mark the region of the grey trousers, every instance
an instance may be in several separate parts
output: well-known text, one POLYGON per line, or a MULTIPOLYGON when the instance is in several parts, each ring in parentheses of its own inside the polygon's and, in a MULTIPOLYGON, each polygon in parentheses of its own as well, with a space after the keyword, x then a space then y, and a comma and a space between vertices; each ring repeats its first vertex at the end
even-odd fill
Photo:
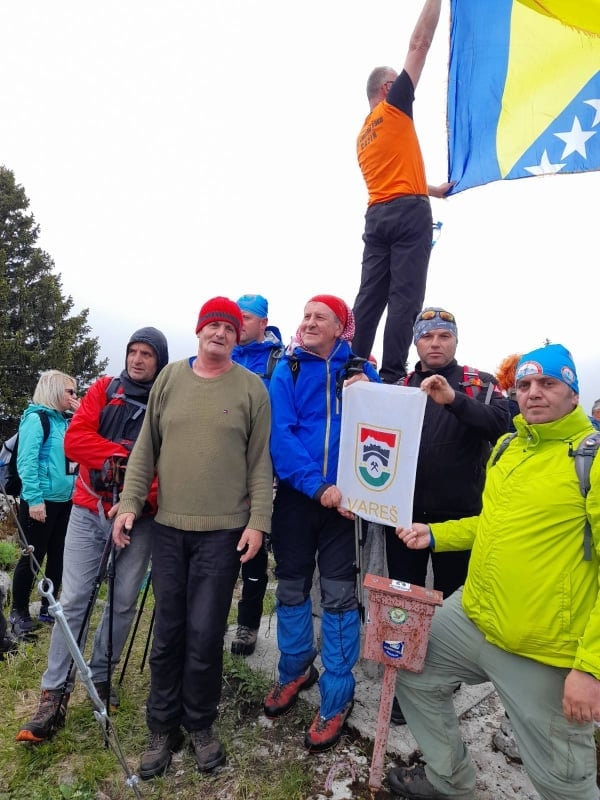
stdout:
MULTIPOLYGON (((70 629, 77 640, 98 570, 105 544, 112 527, 107 520, 80 506, 73 506, 70 517, 65 540, 62 588, 60 599, 70 629)), ((131 544, 118 552, 115 563, 112 657, 113 665, 118 661, 128 636, 136 610, 138 595, 148 567, 151 549, 150 527, 153 519, 144 517, 136 521, 131 536, 131 544)), ((57 689, 63 687, 71 662, 71 656, 59 625, 54 624, 48 656, 48 666, 42 677, 41 689, 57 689)), ((106 607, 95 635, 92 653, 89 664, 94 682, 107 680, 108 663, 107 652, 109 621, 106 607)))
POLYGON ((487 642, 480 631, 467 617, 462 608, 462 589, 458 589, 434 614, 423 673, 398 670, 396 695, 411 731, 422 750, 428 778, 437 789, 450 797, 468 800, 474 796, 475 770, 469 754, 462 740, 452 698, 454 688, 461 682, 473 685, 489 681, 493 683, 509 716, 525 769, 542 800, 598 800, 599 794, 596 784, 596 758, 592 724, 569 723, 563 714, 561 705, 564 681, 569 670, 550 666, 505 651, 487 642))

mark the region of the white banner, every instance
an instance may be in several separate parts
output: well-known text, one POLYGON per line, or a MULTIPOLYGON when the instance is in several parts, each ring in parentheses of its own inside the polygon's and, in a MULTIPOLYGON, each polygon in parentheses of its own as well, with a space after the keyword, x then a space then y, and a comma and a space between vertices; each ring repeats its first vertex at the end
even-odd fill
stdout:
POLYGON ((412 522, 412 508, 416 468, 427 394, 418 388, 358 381, 343 389, 341 437, 339 453, 337 485, 343 495, 342 506, 365 520, 394 527, 409 527, 412 522))

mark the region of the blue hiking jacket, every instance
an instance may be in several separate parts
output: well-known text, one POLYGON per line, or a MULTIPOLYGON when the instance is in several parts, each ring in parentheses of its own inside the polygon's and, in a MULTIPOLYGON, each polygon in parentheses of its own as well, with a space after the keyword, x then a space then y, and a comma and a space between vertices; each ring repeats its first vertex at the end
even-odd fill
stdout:
POLYGON ((261 342, 254 341, 244 345, 236 345, 233 350, 232 355, 232 360, 261 377, 267 389, 269 388, 270 380, 268 373, 270 355, 275 351, 282 356, 284 347, 279 330, 273 326, 268 326, 265 330, 265 339, 261 342))
MULTIPOLYGON (((299 347, 294 348, 293 356, 285 353, 273 374, 269 388, 272 410, 272 421, 270 447, 274 469, 280 483, 288 485, 317 501, 327 487, 336 483, 341 425, 341 393, 337 394, 337 383, 348 360, 353 354, 347 342, 339 340, 326 360, 299 347), (292 366, 297 368, 295 382, 292 366)), ((371 381, 382 382, 372 364, 368 361, 363 369, 371 381)))
POLYGON ((17 468, 22 484, 21 497, 31 506, 38 505, 45 501, 66 502, 72 498, 75 476, 67 474, 64 446, 64 437, 67 429, 68 421, 61 412, 39 404, 31 403, 24 411, 19 427, 19 440, 17 456, 17 468), (43 443, 43 429, 38 410, 47 413, 50 425, 50 432, 47 440, 43 443))

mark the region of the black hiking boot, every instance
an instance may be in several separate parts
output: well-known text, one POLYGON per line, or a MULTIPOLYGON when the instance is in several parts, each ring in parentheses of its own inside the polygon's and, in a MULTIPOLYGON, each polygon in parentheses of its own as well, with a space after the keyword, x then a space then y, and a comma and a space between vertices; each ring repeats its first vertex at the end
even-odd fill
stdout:
POLYGON ((181 746, 183 740, 183 736, 179 727, 166 732, 150 732, 146 751, 142 754, 140 762, 140 776, 142 780, 148 780, 154 777, 164 774, 170 764, 173 752, 177 751, 181 746))

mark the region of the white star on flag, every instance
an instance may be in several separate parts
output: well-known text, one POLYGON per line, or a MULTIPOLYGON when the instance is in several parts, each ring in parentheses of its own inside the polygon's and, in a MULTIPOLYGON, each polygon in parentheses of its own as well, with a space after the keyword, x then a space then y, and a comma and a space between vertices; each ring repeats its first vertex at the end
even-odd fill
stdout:
POLYGON ((553 174, 557 173, 566 166, 565 163, 560 163, 554 164, 549 161, 546 149, 543 153, 540 162, 538 166, 525 167, 525 170, 529 172, 533 175, 538 175, 553 174))
POLYGON ((553 134, 558 138, 562 139, 565 143, 565 147, 562 154, 561 159, 562 159, 575 152, 579 153, 583 158, 587 158, 585 143, 588 139, 596 134, 592 131, 583 131, 581 125, 577 116, 574 116, 573 125, 571 131, 558 133, 553 134))

